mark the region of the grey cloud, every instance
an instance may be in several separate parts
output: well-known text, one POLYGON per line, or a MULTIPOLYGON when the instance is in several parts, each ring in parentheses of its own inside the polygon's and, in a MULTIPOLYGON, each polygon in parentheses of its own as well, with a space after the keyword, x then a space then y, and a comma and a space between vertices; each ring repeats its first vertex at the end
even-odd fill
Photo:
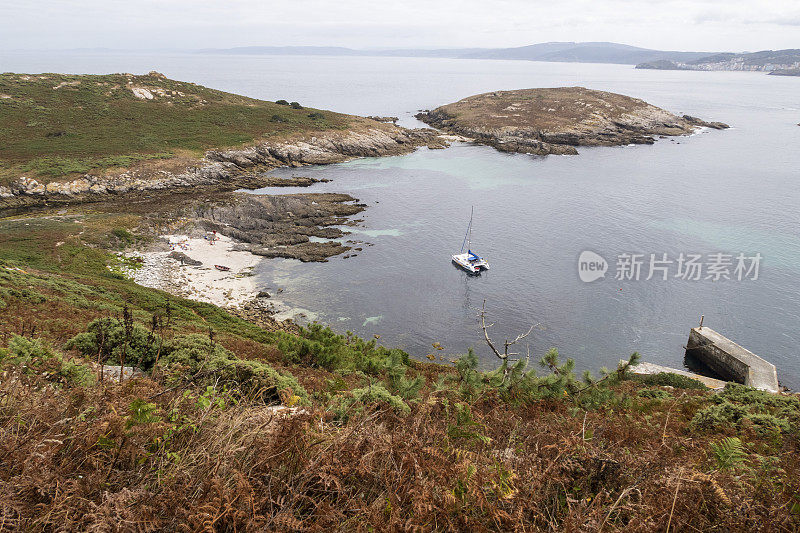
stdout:
POLYGON ((16 2, 12 0, 0 5, 0 48, 65 48, 87 46, 122 48, 188 48, 260 45, 331 45, 357 47, 516 46, 545 41, 607 40, 654 48, 684 49, 742 49, 800 47, 795 28, 800 22, 797 0, 663 0, 656 2, 637 0, 563 0, 557 3, 550 0, 397 0, 391 3, 372 0, 215 0, 31 0, 16 2))

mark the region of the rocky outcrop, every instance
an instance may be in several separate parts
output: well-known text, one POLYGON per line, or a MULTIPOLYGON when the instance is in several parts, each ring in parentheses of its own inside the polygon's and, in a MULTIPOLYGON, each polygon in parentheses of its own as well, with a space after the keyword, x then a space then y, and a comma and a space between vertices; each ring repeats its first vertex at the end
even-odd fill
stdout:
POLYGON ((264 142, 254 146, 235 150, 208 151, 202 160, 190 161, 184 166, 167 170, 148 167, 147 162, 138 167, 121 172, 102 176, 88 175, 66 182, 44 182, 26 177, 19 178, 9 186, 0 186, 0 209, 59 203, 71 203, 106 200, 110 197, 132 193, 157 192, 203 188, 233 190, 238 188, 289 185, 310 185, 314 181, 304 177, 305 183, 289 182, 262 175, 266 170, 284 166, 297 167, 305 165, 338 163, 354 158, 403 154, 412 151, 419 146, 442 145, 435 131, 427 129, 412 130, 393 126, 377 124, 373 127, 344 131, 326 131, 313 136, 299 137, 287 140, 264 142))
POLYGON ((774 70, 768 73, 769 75, 782 76, 800 76, 800 68, 788 68, 784 69, 774 70))
POLYGON ((722 122, 710 122, 688 115, 683 115, 683 119, 693 126, 702 127, 706 127, 717 130, 728 129, 730 126, 722 122))
POLYGON ((640 100, 622 95, 576 87, 491 92, 466 98, 458 102, 420 113, 416 117, 429 125, 453 134, 464 136, 502 151, 544 155, 552 154, 575 155, 579 146, 612 146, 634 144, 654 144, 656 136, 688 135, 700 127, 723 129, 728 125, 718 122, 707 122, 688 115, 681 117, 640 100))
POLYGON ((249 251, 254 254, 266 257, 277 257, 297 259, 304 262, 324 261, 328 258, 349 251, 350 247, 337 241, 321 241, 321 239, 338 239, 347 233, 336 227, 355 223, 347 218, 364 210, 365 206, 347 194, 323 193, 281 195, 259 195, 236 193, 214 202, 199 202, 184 214, 205 231, 216 231, 239 242, 237 249, 249 251))

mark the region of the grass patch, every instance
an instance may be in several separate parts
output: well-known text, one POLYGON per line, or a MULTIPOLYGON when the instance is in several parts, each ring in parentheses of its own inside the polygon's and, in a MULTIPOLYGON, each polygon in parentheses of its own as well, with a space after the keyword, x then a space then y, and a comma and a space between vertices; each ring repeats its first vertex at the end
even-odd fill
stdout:
POLYGON ((657 386, 670 386, 678 389, 701 390, 709 390, 701 381, 679 374, 665 372, 661 372, 656 374, 632 374, 629 378, 650 387, 657 386))
POLYGON ((354 118, 347 115, 304 108, 295 102, 286 105, 249 98, 155 75, 75 75, 53 74, 29 75, 6 73, 0 75, 0 93, 11 98, 0 98, 0 186, 22 175, 53 179, 133 165, 146 160, 170 158, 178 152, 199 154, 208 149, 240 146, 263 138, 330 129, 346 129, 354 118), (138 98, 133 90, 146 91, 151 98, 138 98))

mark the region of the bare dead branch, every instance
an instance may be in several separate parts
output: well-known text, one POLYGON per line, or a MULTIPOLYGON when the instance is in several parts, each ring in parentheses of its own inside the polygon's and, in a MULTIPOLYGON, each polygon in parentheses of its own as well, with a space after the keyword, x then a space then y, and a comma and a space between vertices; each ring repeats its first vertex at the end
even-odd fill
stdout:
POLYGON ((485 300, 484 298, 482 310, 480 314, 481 319, 482 323, 482 328, 484 333, 485 339, 488 345, 498 358, 502 359, 506 359, 507 355, 502 355, 495 347, 490 339, 488 335, 487 327, 491 326, 487 326, 485 319, 486 318, 485 311, 485 300))
MULTIPOLYGON (((494 324, 486 325, 485 299, 484 299, 480 315, 482 328, 484 333, 485 340, 490 348, 497 357, 502 360, 507 360, 509 356, 519 355, 521 354, 515 352, 509 353, 509 347, 515 344, 529 335, 536 327, 540 326, 540 323, 533 324, 526 333, 519 335, 512 341, 505 340, 504 345, 504 349, 502 353, 495 347, 488 334, 488 328, 493 326, 494 324)), ((528 347, 528 358, 530 352, 528 347)))

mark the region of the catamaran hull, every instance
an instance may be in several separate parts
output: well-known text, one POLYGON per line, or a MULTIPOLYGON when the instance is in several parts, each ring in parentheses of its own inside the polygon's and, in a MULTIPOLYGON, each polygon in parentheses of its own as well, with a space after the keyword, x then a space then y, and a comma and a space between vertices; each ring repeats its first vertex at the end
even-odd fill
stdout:
POLYGON ((460 254, 452 256, 453 263, 472 274, 477 274, 484 270, 489 270, 489 264, 482 257, 477 260, 469 260, 468 254, 460 254))

